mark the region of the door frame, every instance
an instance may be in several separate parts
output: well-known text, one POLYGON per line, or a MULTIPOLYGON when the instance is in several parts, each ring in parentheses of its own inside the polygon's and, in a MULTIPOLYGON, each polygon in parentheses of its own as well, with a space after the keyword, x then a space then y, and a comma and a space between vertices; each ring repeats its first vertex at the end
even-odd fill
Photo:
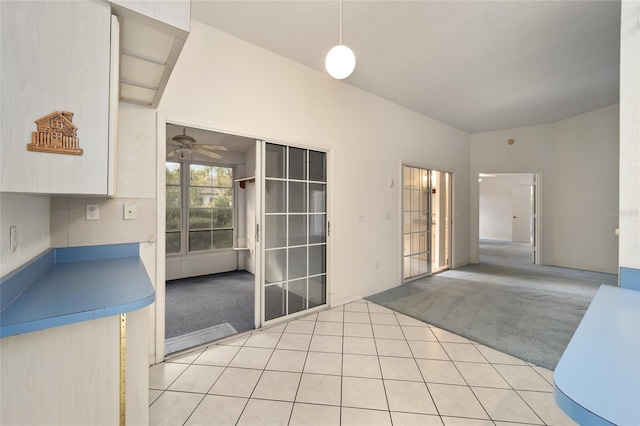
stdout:
MULTIPOLYGON (((304 142, 296 141, 284 141, 278 138, 261 136, 233 128, 228 128, 215 124, 201 122, 183 117, 156 111, 156 232, 155 302, 149 314, 150 347, 156 348, 149 358, 150 364, 160 363, 165 360, 165 272, 165 258, 166 204, 165 183, 166 179, 164 164, 166 160, 166 127, 167 123, 245 137, 260 141, 266 141, 291 146, 327 152, 327 223, 333 222, 333 197, 332 184, 334 175, 333 168, 333 162, 334 148, 314 146, 304 142)), ((329 234, 327 240, 327 253, 326 257, 327 265, 327 307, 333 307, 333 240, 329 234)), ((256 255, 256 271, 261 271, 263 261, 256 255)), ((256 209, 256 222, 262 227, 260 216, 262 212, 256 209)), ((307 314, 325 307, 319 307, 303 312, 307 314)), ((254 300, 261 298, 261 292, 256 291, 254 300)), ((257 324, 260 320, 260 312, 253 322, 257 324)), ((255 303, 254 312, 259 307, 260 299, 255 303)), ((255 207, 262 208, 259 199, 255 207)), ((256 175, 256 185, 261 184, 256 175)), ((287 320, 296 317, 293 313, 287 320)), ((256 165, 257 172, 261 166, 256 165)), ((260 329, 265 324, 260 323, 260 329)))
POLYGON ((517 170, 504 171, 488 170, 482 169, 471 173, 472 184, 471 188, 475 188, 474 201, 472 201, 472 206, 475 210, 476 215, 475 220, 475 232, 472 231, 472 236, 471 247, 476 249, 474 254, 472 249, 471 263, 479 263, 479 233, 480 207, 479 209, 480 197, 480 186, 479 184, 480 174, 533 174, 533 180, 532 184, 534 188, 531 208, 531 212, 534 224, 533 229, 532 247, 534 252, 534 264, 539 265, 543 265, 543 227, 544 215, 542 214, 544 206, 543 203, 543 171, 517 170))
POLYGON ((451 177, 450 188, 450 218, 449 237, 450 241, 449 254, 449 269, 455 269, 456 265, 455 261, 456 257, 455 248, 455 238, 457 234, 456 215, 456 204, 455 189, 456 173, 454 169, 408 160, 401 159, 399 163, 399 171, 397 180, 399 186, 398 205, 398 235, 400 267, 399 270, 399 281, 402 285, 413 280, 412 278, 404 280, 404 235, 403 224, 404 220, 403 215, 403 199, 404 195, 403 166, 405 166, 440 172, 449 173, 451 177))

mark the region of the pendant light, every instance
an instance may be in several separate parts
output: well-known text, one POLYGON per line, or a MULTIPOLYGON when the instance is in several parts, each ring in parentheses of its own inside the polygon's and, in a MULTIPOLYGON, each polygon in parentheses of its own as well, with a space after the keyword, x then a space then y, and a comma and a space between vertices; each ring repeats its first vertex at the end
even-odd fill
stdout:
POLYGON ((330 50, 326 57, 325 64, 327 72, 335 79, 345 79, 352 73, 355 67, 356 59, 352 50, 348 47, 342 44, 342 0, 340 0, 340 13, 339 44, 330 50))

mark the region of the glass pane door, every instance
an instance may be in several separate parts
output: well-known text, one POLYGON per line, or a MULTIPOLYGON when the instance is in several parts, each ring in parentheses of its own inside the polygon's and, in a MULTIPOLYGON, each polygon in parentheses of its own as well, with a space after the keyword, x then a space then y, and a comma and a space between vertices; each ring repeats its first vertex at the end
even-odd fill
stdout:
POLYGON ((403 166, 403 278, 406 280, 431 273, 431 256, 430 252, 431 240, 431 178, 429 170, 406 166, 403 166))
POLYGON ((265 322, 326 304, 327 248, 327 194, 326 153, 265 142, 263 153, 264 187, 262 191, 263 211, 263 246, 262 281, 263 318, 265 322))
POLYGON ((403 166, 403 280, 407 281, 422 276, 443 271, 449 268, 451 263, 451 192, 452 174, 450 173, 407 166, 403 166))

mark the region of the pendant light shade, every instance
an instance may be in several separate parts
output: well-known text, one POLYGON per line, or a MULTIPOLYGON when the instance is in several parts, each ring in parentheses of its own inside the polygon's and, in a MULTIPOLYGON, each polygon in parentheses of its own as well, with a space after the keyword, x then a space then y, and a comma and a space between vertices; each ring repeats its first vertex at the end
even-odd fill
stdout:
POLYGON ((330 50, 326 57, 325 66, 328 73, 335 79, 343 79, 349 77, 355 68, 356 60, 355 55, 350 48, 342 44, 342 0, 340 0, 339 7, 340 14, 339 17, 339 44, 330 50))
POLYGON ((349 76, 355 68, 356 60, 354 53, 350 48, 344 45, 337 45, 330 50, 326 57, 325 64, 327 72, 335 79, 343 79, 349 76))

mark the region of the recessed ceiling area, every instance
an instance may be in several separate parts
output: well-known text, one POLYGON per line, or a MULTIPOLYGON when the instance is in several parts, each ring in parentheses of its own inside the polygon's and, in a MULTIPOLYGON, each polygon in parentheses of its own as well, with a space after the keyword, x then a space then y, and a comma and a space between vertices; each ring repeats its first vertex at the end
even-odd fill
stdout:
MULTIPOLYGON (((470 133, 474 133, 554 122, 618 102, 619 98, 619 59, 620 1, 547 1, 535 0, 513 1, 365 1, 343 1, 342 41, 356 53, 356 70, 344 82, 470 133)), ((339 1, 205 1, 193 0, 192 18, 230 34, 324 73, 324 59, 328 51, 338 43, 339 1)))

